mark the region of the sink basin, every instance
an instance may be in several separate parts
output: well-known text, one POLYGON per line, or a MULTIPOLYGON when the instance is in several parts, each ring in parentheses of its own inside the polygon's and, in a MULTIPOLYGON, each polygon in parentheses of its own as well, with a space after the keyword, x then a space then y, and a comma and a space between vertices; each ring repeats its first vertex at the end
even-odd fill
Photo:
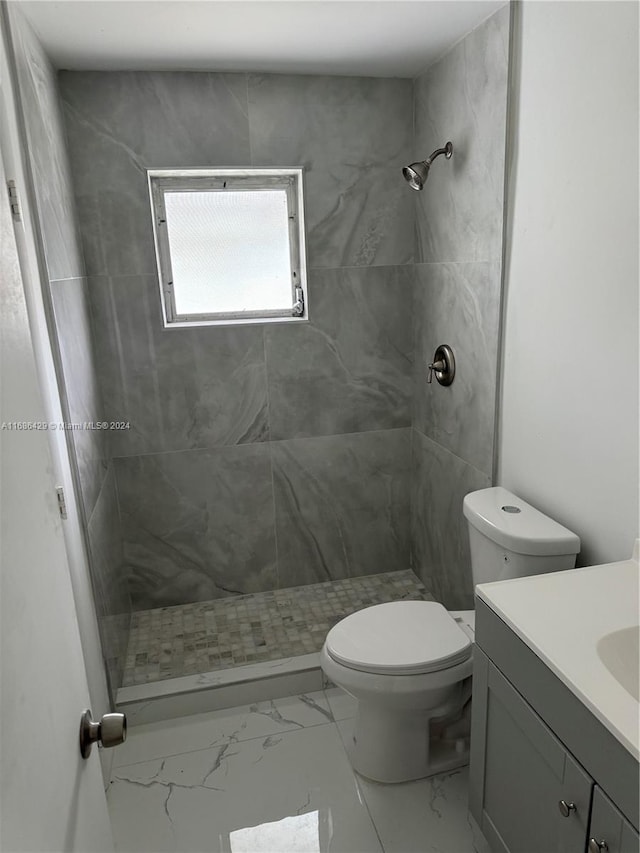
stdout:
POLYGON ((640 626, 632 626, 605 635, 597 643, 596 647, 598 655, 605 666, 626 691, 638 701, 640 701, 640 626))

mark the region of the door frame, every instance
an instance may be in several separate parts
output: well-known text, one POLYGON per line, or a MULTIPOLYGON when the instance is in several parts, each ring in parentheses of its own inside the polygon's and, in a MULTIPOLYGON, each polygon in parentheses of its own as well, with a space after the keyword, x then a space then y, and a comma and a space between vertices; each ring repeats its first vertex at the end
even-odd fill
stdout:
MULTIPOLYGON (((12 31, 12 16, 17 13, 0 0, 0 150, 8 180, 14 180, 19 194, 21 221, 14 223, 14 230, 36 365, 36 369, 47 421, 57 423, 68 421, 59 388, 60 365, 56 358, 57 347, 52 344, 50 331, 52 318, 43 291, 49 284, 43 242, 39 229, 34 181, 29 159, 27 137, 20 98, 12 31)), ((92 710, 99 715, 113 709, 114 699, 110 695, 90 573, 85 527, 79 503, 73 461, 71 457, 66 432, 48 430, 47 434, 56 482, 64 491, 67 518, 63 520, 62 525, 92 710)), ((112 761, 112 752, 100 750, 104 787, 108 785, 112 761)))

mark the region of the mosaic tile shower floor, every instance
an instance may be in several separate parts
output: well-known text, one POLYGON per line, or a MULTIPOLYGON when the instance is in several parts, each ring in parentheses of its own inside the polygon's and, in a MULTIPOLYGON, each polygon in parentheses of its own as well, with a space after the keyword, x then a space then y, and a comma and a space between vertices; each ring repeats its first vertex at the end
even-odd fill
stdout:
POLYGON ((431 596, 413 572, 406 570, 285 589, 137 612, 133 614, 123 681, 124 687, 249 664, 306 654, 320 651, 328 630, 338 621, 353 612, 375 604, 398 600, 432 600, 431 596))

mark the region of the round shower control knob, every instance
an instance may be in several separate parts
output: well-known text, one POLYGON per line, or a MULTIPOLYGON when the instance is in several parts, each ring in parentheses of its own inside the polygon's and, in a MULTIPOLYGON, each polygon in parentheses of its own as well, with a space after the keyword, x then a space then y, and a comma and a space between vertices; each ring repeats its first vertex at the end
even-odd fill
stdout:
POLYGON ((576 811, 576 805, 572 802, 568 803, 563 799, 561 799, 558 804, 561 814, 565 817, 569 817, 572 811, 576 811))
POLYGON ((439 384, 446 386, 450 385, 453 381, 455 376, 455 358, 452 350, 450 346, 445 344, 438 346, 434 354, 434 361, 427 365, 429 371, 427 381, 430 385, 434 373, 439 384))
POLYGON ((603 839, 599 841, 594 838, 591 838, 588 845, 588 853, 605 853, 609 850, 608 845, 603 839))

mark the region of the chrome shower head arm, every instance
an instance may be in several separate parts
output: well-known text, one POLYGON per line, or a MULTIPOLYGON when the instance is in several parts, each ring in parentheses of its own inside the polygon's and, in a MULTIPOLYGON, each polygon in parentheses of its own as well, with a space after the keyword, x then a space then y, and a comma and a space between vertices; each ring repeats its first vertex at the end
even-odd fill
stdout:
POLYGON ((453 151, 453 147, 450 141, 446 143, 445 147, 437 149, 429 156, 425 162, 430 165, 433 161, 436 158, 442 154, 444 154, 446 159, 450 159, 452 155, 453 151))

